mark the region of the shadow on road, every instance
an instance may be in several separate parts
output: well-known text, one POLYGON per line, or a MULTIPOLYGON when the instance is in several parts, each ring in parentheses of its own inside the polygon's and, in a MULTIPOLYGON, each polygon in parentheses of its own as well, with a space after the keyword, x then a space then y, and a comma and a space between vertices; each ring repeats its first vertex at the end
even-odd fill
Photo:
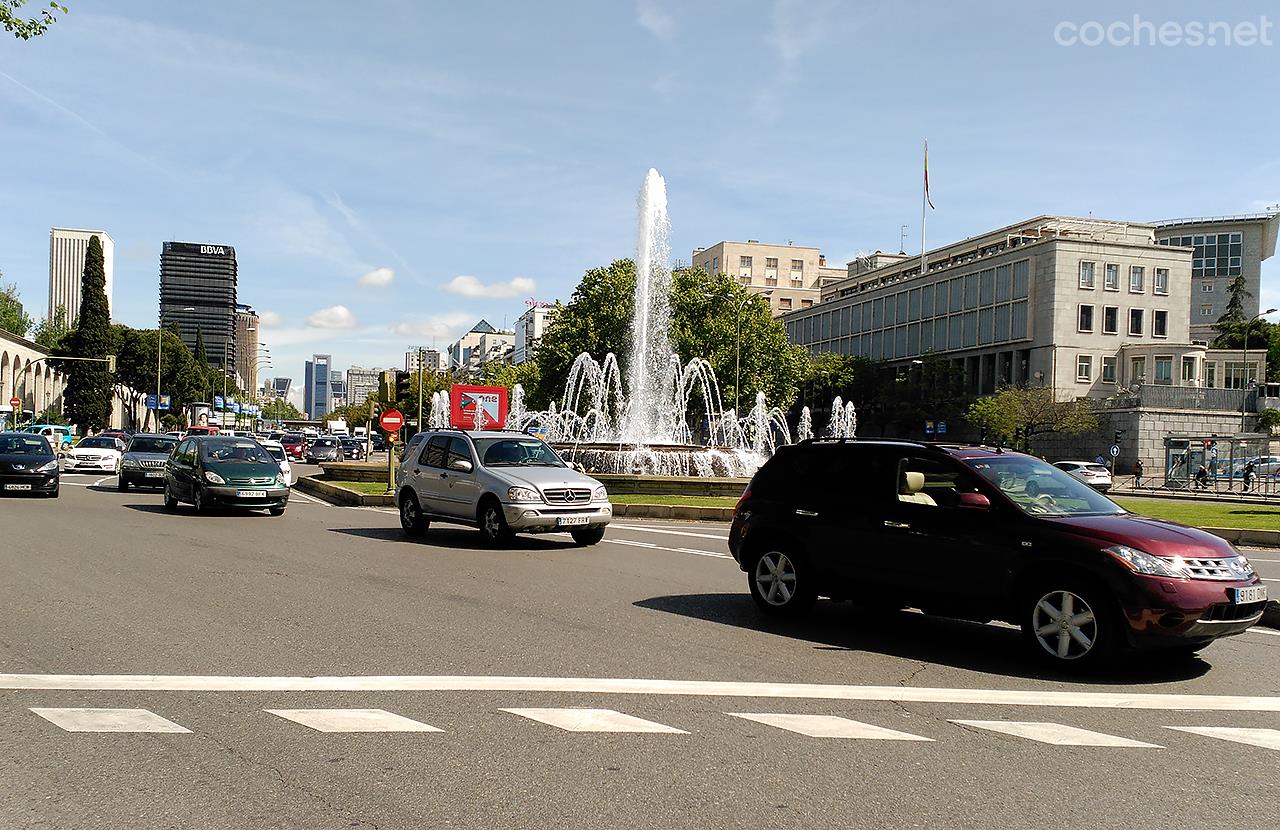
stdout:
POLYGON ((635 602, 635 606, 813 643, 815 649, 830 651, 863 651, 987 673, 1086 684, 1151 684, 1185 680, 1202 676, 1212 665, 1201 658, 1153 653, 1132 655, 1121 664, 1081 674, 1058 673, 1039 666, 1016 629, 901 611, 863 612, 847 604, 821 600, 807 619, 784 622, 764 617, 747 593, 675 595, 656 597, 635 602))
POLYGON ((123 505, 124 508, 146 513, 207 518, 221 518, 225 517, 236 518, 255 517, 264 518, 277 518, 269 515, 265 508, 256 510, 246 509, 242 510, 224 509, 211 510, 205 513, 197 514, 192 506, 183 504, 174 510, 166 509, 162 503, 137 503, 123 505))
MULTIPOLYGON (((381 541, 388 541, 450 549, 483 550, 494 550, 485 544, 478 531, 459 527, 431 528, 421 539, 409 539, 399 527, 349 527, 345 528, 328 528, 331 532, 381 541)), ((550 539, 533 536, 517 535, 502 549, 509 550, 538 551, 572 549, 577 546, 567 540, 550 539)))

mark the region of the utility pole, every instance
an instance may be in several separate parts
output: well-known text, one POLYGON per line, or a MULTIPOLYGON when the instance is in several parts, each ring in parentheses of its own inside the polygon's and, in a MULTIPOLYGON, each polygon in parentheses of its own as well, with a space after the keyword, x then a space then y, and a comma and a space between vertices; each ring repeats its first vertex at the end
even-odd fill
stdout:
POLYGON ((418 348, 418 389, 417 402, 418 406, 417 421, 417 431, 421 431, 425 428, 422 420, 423 416, 423 348, 420 344, 418 348))

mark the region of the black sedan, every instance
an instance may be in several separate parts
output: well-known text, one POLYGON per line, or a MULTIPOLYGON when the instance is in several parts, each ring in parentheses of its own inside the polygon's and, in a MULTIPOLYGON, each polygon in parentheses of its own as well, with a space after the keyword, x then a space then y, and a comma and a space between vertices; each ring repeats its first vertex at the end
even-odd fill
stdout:
POLYGON ((34 493, 56 498, 59 494, 60 475, 58 458, 43 435, 25 433, 5 432, 0 434, 0 492, 5 494, 16 493, 34 493))

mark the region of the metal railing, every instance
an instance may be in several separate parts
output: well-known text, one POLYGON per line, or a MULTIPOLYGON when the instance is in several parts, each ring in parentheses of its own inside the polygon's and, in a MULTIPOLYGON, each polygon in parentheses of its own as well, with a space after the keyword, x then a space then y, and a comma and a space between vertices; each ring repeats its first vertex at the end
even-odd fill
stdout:
POLYGON ((1232 412, 1241 412, 1242 404, 1246 411, 1252 413, 1256 412, 1257 389, 1232 389, 1180 386, 1146 385, 1104 399, 1101 407, 1105 409, 1124 409, 1142 407, 1232 412))

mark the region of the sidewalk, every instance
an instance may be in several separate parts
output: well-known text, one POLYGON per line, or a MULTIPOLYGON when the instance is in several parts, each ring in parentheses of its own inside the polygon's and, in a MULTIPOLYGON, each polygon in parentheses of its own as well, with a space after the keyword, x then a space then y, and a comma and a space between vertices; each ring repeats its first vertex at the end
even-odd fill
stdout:
POLYGON ((1134 488, 1131 475, 1119 479, 1107 492, 1108 496, 1155 498, 1178 500, 1220 502, 1234 504, 1248 504, 1267 505, 1280 507, 1280 491, 1274 491, 1269 495, 1261 495, 1254 493, 1242 493, 1238 490, 1219 490, 1172 489, 1162 486, 1150 486, 1144 481, 1142 488, 1134 488))

